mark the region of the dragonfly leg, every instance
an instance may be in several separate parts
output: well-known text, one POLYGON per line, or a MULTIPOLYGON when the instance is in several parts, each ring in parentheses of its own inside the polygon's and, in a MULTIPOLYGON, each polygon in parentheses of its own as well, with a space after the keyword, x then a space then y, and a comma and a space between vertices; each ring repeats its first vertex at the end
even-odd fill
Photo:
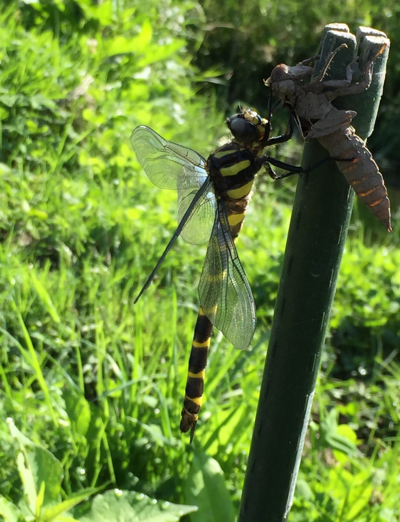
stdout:
POLYGON ((294 166, 278 160, 269 156, 262 156, 256 160, 260 163, 260 165, 264 166, 268 174, 271 178, 275 180, 284 178, 294 174, 298 174, 307 172, 309 171, 300 166, 294 166), (278 167, 287 171, 287 172, 281 175, 277 175, 272 168, 271 165, 278 167))
POLYGON ((331 160, 338 161, 352 161, 356 158, 341 159, 343 158, 333 158, 329 156, 326 157, 313 165, 308 169, 298 166, 294 166, 266 156, 263 156, 259 159, 263 159, 263 163, 266 170, 270 177, 275 180, 283 179, 292 175, 306 173, 310 172, 314 170, 323 164, 327 161, 331 160), (270 164, 286 170, 286 172, 280 175, 276 175, 276 174, 271 167, 270 164))
POLYGON ((288 126, 284 134, 274 137, 270 138, 263 142, 261 142, 264 147, 274 145, 285 142, 291 139, 293 135, 294 127, 294 111, 292 107, 288 106, 290 113, 289 121, 288 126))
POLYGON ((263 165, 268 175, 274 180, 279 179, 279 177, 272 168, 269 162, 264 162, 264 164, 263 165))

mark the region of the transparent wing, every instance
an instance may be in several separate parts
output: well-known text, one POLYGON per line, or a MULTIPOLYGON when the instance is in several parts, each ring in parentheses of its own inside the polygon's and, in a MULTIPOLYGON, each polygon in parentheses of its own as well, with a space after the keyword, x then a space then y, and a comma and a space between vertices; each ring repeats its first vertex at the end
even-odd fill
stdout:
MULTIPOLYGON (((157 187, 165 189, 178 190, 178 222, 180 222, 191 204, 193 199, 208 178, 205 159, 193 150, 166 140, 151 129, 145 126, 139 126, 133 132, 131 138, 131 144, 139 162, 149 178, 157 187)), ((210 185, 210 190, 198 201, 181 233, 184 240, 189 243, 196 244, 204 243, 209 239, 216 209, 214 193, 210 185)))
MULTIPOLYGON (((209 189, 198 202, 193 210, 190 218, 186 223, 182 231, 181 235, 185 241, 191 244, 202 244, 209 240, 216 212, 216 199, 211 182, 209 189)), ((191 189, 187 190, 178 190, 178 222, 181 222, 182 218, 191 204, 195 195, 199 189, 191 189)))
POLYGON ((215 219, 204 265, 199 285, 200 304, 208 318, 238 350, 248 348, 254 334, 256 321, 254 301, 249 283, 239 259, 232 237, 225 210, 224 202, 219 200, 215 219))
POLYGON ((211 182, 210 178, 207 178, 203 185, 196 193, 191 203, 186 212, 182 217, 181 221, 179 222, 178 226, 153 270, 147 279, 144 285, 133 303, 136 303, 141 296, 149 286, 162 263, 178 237, 181 233, 185 226, 188 220, 190 220, 194 211, 195 213, 199 203, 210 190, 211 182))
POLYGON ((145 126, 139 126, 133 132, 131 138, 131 144, 139 162, 145 171, 150 180, 159 188, 171 190, 200 188, 208 176, 206 169, 206 162, 204 158, 193 150, 168 141, 163 138, 151 129, 145 126))

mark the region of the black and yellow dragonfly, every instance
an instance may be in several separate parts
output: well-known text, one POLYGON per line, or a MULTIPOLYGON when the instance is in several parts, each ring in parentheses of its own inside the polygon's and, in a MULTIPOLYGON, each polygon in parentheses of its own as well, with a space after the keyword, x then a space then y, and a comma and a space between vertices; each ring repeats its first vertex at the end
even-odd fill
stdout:
POLYGON ((169 243, 136 299, 135 303, 149 286, 164 259, 179 235, 188 243, 197 244, 208 242, 207 252, 199 284, 199 296, 200 306, 191 350, 185 396, 180 427, 182 432, 191 431, 190 438, 192 442, 203 395, 205 370, 213 325, 238 349, 246 349, 250 344, 254 334, 256 321, 255 306, 250 286, 236 251, 235 242, 242 227, 255 175, 264 166, 272 179, 278 179, 270 164, 287 170, 288 174, 304 172, 301 167, 294 167, 263 154, 263 148, 289 140, 293 132, 293 118, 291 117, 287 131, 282 135, 270 138, 270 120, 260 117, 253 109, 242 109, 239 113, 227 119, 227 125, 234 137, 231 141, 219 147, 206 159, 193 150, 168 141, 146 126, 139 126, 132 132, 131 143, 139 162, 150 179, 158 188, 178 190, 178 214, 179 224, 169 243))

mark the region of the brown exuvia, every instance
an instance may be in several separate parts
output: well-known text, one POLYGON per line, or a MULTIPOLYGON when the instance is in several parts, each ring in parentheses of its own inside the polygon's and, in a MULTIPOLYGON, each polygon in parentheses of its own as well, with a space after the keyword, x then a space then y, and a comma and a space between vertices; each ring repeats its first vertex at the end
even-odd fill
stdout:
POLYGON ((374 63, 388 45, 384 44, 366 63, 363 71, 363 81, 351 84, 352 74, 351 64, 347 67, 347 80, 323 80, 334 55, 346 45, 343 44, 330 55, 321 74, 307 83, 303 80, 315 76, 315 69, 306 64, 313 62, 314 58, 304 61, 292 67, 282 64, 275 67, 266 83, 277 97, 294 112, 300 128, 306 140, 317 139, 335 161, 339 169, 358 195, 382 224, 391 232, 390 203, 384 181, 378 166, 364 142, 356 133, 351 123, 357 112, 350 110, 340 110, 333 106, 332 101, 338 97, 362 92, 370 87, 374 63))

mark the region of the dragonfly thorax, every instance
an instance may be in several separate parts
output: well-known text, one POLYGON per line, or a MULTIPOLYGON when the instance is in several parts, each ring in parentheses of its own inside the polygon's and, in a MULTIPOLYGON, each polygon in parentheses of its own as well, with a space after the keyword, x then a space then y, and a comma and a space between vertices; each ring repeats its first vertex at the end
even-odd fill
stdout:
MULTIPOLYGON (((233 140, 218 148, 214 153, 210 155, 207 161, 207 169, 213 184, 216 195, 225 199, 228 191, 239 188, 247 184, 254 179, 255 175, 260 169, 261 165, 256 164, 256 155, 253 149, 240 146, 235 140, 233 140)), ((246 194, 241 194, 241 198, 246 194)))

